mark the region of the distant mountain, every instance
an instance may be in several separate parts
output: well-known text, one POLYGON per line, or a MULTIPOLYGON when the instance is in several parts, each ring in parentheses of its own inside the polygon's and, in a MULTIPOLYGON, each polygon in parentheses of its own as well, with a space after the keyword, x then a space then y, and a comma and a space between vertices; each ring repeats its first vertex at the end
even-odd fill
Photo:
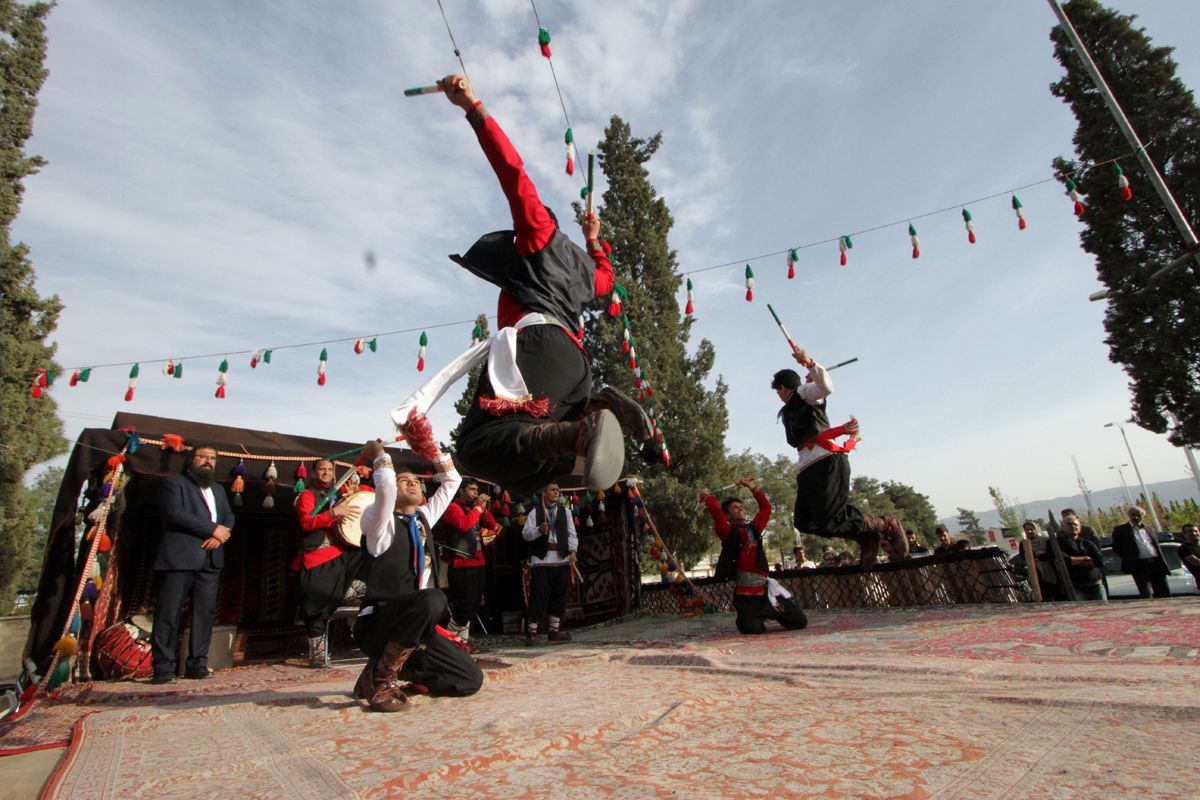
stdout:
MULTIPOLYGON (((1024 501, 1016 506, 1020 517, 1022 508, 1026 517, 1041 520, 1044 526, 1048 511, 1052 511, 1056 519, 1063 508, 1074 508, 1082 515, 1086 515, 1088 507, 1081 492, 1074 495, 1030 502, 1024 501)), ((1148 484, 1147 488, 1152 494, 1156 492, 1161 503, 1168 504, 1173 501, 1183 501, 1191 498, 1200 503, 1200 495, 1193 480, 1186 478, 1177 480, 1148 484)), ((1091 501, 1094 509, 1105 509, 1128 504, 1123 490, 1119 487, 1091 491, 1091 501)), ((975 512, 983 529, 1000 527, 999 513, 992 507, 984 509, 967 509, 975 512)), ((938 520, 955 536, 958 532, 958 515, 938 520)), ((1136 500, 1141 490, 1135 485, 1130 485, 1130 493, 1136 500)))

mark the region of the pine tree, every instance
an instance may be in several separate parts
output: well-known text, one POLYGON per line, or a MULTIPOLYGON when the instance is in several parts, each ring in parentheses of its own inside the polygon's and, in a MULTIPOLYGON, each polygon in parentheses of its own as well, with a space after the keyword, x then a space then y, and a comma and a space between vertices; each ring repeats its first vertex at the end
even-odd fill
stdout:
MULTIPOLYGON (((468 374, 464 391, 460 398, 455 404, 455 411, 464 419, 472 404, 480 378, 486 368, 487 362, 485 360, 471 370, 468 374)), ((481 341, 489 337, 489 330, 486 314, 480 313, 475 321, 476 325, 472 338, 481 341)), ((450 434, 449 442, 456 442, 462 426, 462 418, 450 434)), ((453 445, 444 443, 441 448, 446 452, 453 453, 453 445)))
POLYGON ((45 162, 38 156, 26 156, 22 148, 31 134, 37 94, 47 75, 44 64, 46 44, 44 18, 52 5, 41 3, 26 6, 9 0, 0 0, 0 73, 3 77, 3 92, 0 107, 0 338, 0 507, 0 608, 10 608, 13 581, 28 561, 29 540, 36 528, 36 505, 21 481, 30 467, 66 450, 55 404, 46 391, 36 400, 30 392, 40 373, 47 370, 47 384, 60 369, 53 361, 55 346, 44 341, 54 331, 62 307, 57 297, 41 298, 35 289, 35 276, 25 244, 11 242, 10 227, 19 210, 24 177, 36 172, 45 162))
MULTIPOLYGON (((1109 291, 1105 325, 1111 360, 1122 366, 1131 379, 1133 420, 1153 432, 1169 432, 1174 445, 1200 446, 1200 269, 1194 261, 1152 284, 1148 277, 1181 254, 1184 243, 1136 159, 1124 157, 1119 163, 1133 190, 1132 199, 1123 200, 1112 165, 1103 165, 1074 175, 1084 206, 1082 248, 1095 256, 1098 275, 1109 291), (1171 412, 1179 419, 1177 424, 1168 423, 1171 412)), ((1071 0, 1064 9, 1189 221, 1200 218, 1200 115, 1190 90, 1177 78, 1170 47, 1154 47, 1143 29, 1133 27, 1134 17, 1119 14, 1092 0, 1071 0)), ((1067 73, 1049 89, 1071 107, 1079 123, 1074 138, 1076 164, 1060 156, 1053 164, 1060 173, 1129 153, 1130 148, 1060 26, 1050 32, 1056 57, 1067 73)))
POLYGON ((964 535, 972 546, 977 546, 983 544, 984 532, 978 519, 973 511, 959 507, 957 520, 960 533, 964 535))
MULTIPOLYGON (((724 435, 728 420, 725 402, 726 386, 718 376, 712 389, 705 386, 714 362, 714 348, 708 340, 702 340, 690 356, 687 351, 692 320, 682 318, 677 296, 681 281, 674 252, 667 242, 673 220, 666 204, 651 185, 645 165, 661 145, 661 132, 648 139, 634 138, 629 125, 614 115, 596 151, 608 184, 599 213, 603 236, 611 245, 616 282, 628 292, 622 303, 638 364, 650 387, 644 403, 656 418, 670 452, 670 467, 629 447, 625 471, 644 479, 642 492, 653 519, 677 557, 688 564, 711 546, 712 532, 705 514, 690 518, 700 491, 730 482, 724 479, 724 435)), ((585 320, 585 341, 592 360, 594 386, 611 385, 636 399, 640 396, 628 354, 623 349, 623 317, 591 312, 585 320)))

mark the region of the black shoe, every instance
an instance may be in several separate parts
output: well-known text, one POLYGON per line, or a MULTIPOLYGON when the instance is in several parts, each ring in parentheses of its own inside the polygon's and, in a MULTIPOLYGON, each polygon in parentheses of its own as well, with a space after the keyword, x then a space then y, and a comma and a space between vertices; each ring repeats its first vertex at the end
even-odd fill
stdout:
POLYGON ((160 685, 174 683, 176 680, 176 674, 172 672, 153 673, 154 674, 150 682, 155 685, 160 685))
POLYGON ((638 441, 654 438, 654 427, 651 419, 642 406, 612 386, 605 386, 592 399, 588 410, 608 409, 615 415, 622 428, 630 432, 634 439, 638 441))
POLYGON ((208 668, 196 669, 188 668, 185 672, 184 677, 188 679, 199 680, 212 678, 214 674, 212 670, 208 668))

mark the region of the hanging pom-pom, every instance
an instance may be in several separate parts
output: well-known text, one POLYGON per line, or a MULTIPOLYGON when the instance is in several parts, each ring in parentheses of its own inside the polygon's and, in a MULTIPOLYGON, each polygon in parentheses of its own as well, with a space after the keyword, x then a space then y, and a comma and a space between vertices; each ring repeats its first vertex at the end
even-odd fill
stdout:
POLYGON ((976 243, 976 238, 974 225, 972 216, 969 210, 963 208, 962 213, 965 227, 968 233, 968 241, 972 244, 976 243))
POLYGON ((685 309, 685 314, 690 315, 694 313, 694 302, 693 282, 689 277, 686 284, 687 297, 685 309))
POLYGON ((542 55, 547 58, 551 58, 551 54, 550 43, 551 39, 550 32, 545 27, 539 27, 538 41, 542 55))
POLYGON ((577 153, 572 128, 567 128, 564 138, 566 146, 567 159, 566 168, 566 173, 570 176, 574 174, 575 168, 575 162, 577 157, 577 153))
POLYGON ((252 355, 250 363, 251 368, 255 369, 262 358, 264 350, 260 349, 256 349, 252 355))
POLYGON ((627 315, 623 316, 622 343, 622 352, 628 352, 632 346, 632 342, 628 317, 627 315))
POLYGON ((125 434, 125 452, 132 454, 136 452, 141 443, 140 437, 137 434, 136 429, 131 426, 119 429, 125 434))
POLYGON ((621 284, 614 284, 609 306, 608 312, 610 316, 619 316, 622 312, 622 302, 628 298, 627 290, 621 284))
POLYGON ((161 449, 165 451, 170 450, 177 453, 181 453, 183 449, 184 443, 183 439, 180 435, 172 434, 165 434, 162 438, 161 449))
POLYGON ((838 245, 840 253, 840 264, 844 267, 848 262, 847 251, 853 247, 852 239, 848 236, 843 236, 839 238, 838 245))
POLYGON ((637 360, 636 349, 631 342, 629 350, 629 362, 631 370, 637 369, 637 360))
MULTIPOLYGON (((262 502, 262 507, 269 510, 275 508, 275 500, 272 492, 268 491, 262 502)), ((273 491, 273 486, 269 488, 273 491)))
POLYGON ((169 360, 168 362, 164 363, 161 370, 163 375, 168 377, 174 374, 174 364, 173 360, 169 360))
POLYGON ((59 659, 64 660, 69 659, 75 655, 77 648, 75 637, 69 634, 66 634, 56 642, 52 649, 58 655, 59 659))
POLYGON ((320 386, 324 386, 326 382, 326 376, 325 374, 327 358, 327 348, 323 348, 319 356, 318 375, 317 384, 320 386))
POLYGON ((139 374, 139 366, 136 362, 132 367, 129 373, 129 381, 127 391, 124 398, 126 402, 132 401, 139 374))
POLYGON ((76 369, 73 373, 69 381, 69 386, 74 387, 79 383, 81 374, 81 370, 76 369))
POLYGON ((1072 179, 1066 177, 1065 181, 1068 195, 1072 200, 1074 204, 1074 213, 1076 217, 1080 216, 1084 213, 1085 209, 1080 195, 1075 184, 1072 179))
POLYGON ((278 471, 275 462, 271 461, 269 466, 264 473, 264 479, 268 481, 275 481, 278 477, 278 471))
POLYGON ((31 389, 31 396, 35 399, 41 398, 43 393, 42 388, 42 377, 40 374, 37 379, 33 382, 31 389))
POLYGON ((226 396, 226 386, 228 382, 227 374, 228 368, 228 360, 223 360, 219 366, 219 374, 216 382, 217 388, 215 395, 216 399, 224 399, 226 396))
POLYGON ((181 379, 183 375, 183 365, 181 362, 176 364, 173 376, 176 379, 181 379))
POLYGON ((1021 202, 1015 194, 1012 197, 1012 207, 1017 217, 1019 230, 1026 230, 1026 221, 1023 212, 1023 207, 1021 202))
POLYGON ((106 532, 100 534, 98 546, 96 551, 104 553, 111 551, 112 547, 111 539, 106 532))
POLYGON ((236 495, 244 491, 245 487, 245 482, 243 476, 239 474, 240 475, 236 475, 230 487, 230 491, 236 495))
POLYGON ((1132 197, 1132 191, 1129 185, 1129 181, 1118 164, 1113 163, 1113 172, 1117 179, 1117 185, 1120 191, 1122 199, 1128 202, 1132 197))
POLYGON ((270 364, 271 360, 272 350, 268 349, 263 352, 262 362, 265 364, 270 364))
POLYGON ((372 352, 377 352, 377 338, 372 338, 367 344, 368 349, 372 352))
POLYGON ((920 254, 918 234, 914 226, 910 222, 908 229, 912 246, 912 258, 915 259, 919 258, 920 254))
POLYGON ((354 350, 355 354, 362 354, 364 347, 364 343, 362 338, 358 338, 354 345, 354 350))
POLYGON ((428 342, 427 333, 423 331, 419 338, 419 343, 418 362, 417 367, 418 371, 423 371, 425 363, 425 358, 428 342))
POLYGON ((247 469, 245 465, 244 460, 240 458, 238 464, 233 468, 232 473, 237 476, 245 476, 247 473, 247 469))
POLYGON ((307 476, 307 471, 305 465, 302 463, 298 465, 295 474, 297 479, 293 487, 294 494, 299 495, 305 491, 305 479, 307 476))
POLYGON ((476 344, 482 341, 483 336, 483 332, 481 326, 477 323, 474 327, 472 333, 472 345, 476 344))
POLYGON ((789 250, 787 259, 788 273, 787 275, 788 279, 794 279, 795 275, 795 267, 798 262, 798 255, 796 247, 789 250))
POLYGON ((747 302, 751 302, 753 299, 754 275, 751 267, 748 263, 745 271, 746 299, 747 302))

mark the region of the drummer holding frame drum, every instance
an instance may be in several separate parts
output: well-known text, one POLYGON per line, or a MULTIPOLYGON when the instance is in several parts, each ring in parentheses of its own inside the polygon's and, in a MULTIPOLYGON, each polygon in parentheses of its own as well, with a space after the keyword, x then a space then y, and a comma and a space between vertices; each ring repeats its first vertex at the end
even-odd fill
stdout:
POLYGON ((333 484, 336 476, 334 464, 325 458, 314 462, 311 473, 316 480, 296 498, 295 507, 298 514, 297 556, 293 564, 301 597, 299 615, 305 626, 308 643, 308 665, 314 669, 328 666, 326 635, 328 622, 334 611, 343 603, 354 601, 365 589, 366 554, 359 546, 360 532, 357 524, 364 509, 374 500, 370 491, 350 492, 339 501, 315 515, 311 513, 333 484))

